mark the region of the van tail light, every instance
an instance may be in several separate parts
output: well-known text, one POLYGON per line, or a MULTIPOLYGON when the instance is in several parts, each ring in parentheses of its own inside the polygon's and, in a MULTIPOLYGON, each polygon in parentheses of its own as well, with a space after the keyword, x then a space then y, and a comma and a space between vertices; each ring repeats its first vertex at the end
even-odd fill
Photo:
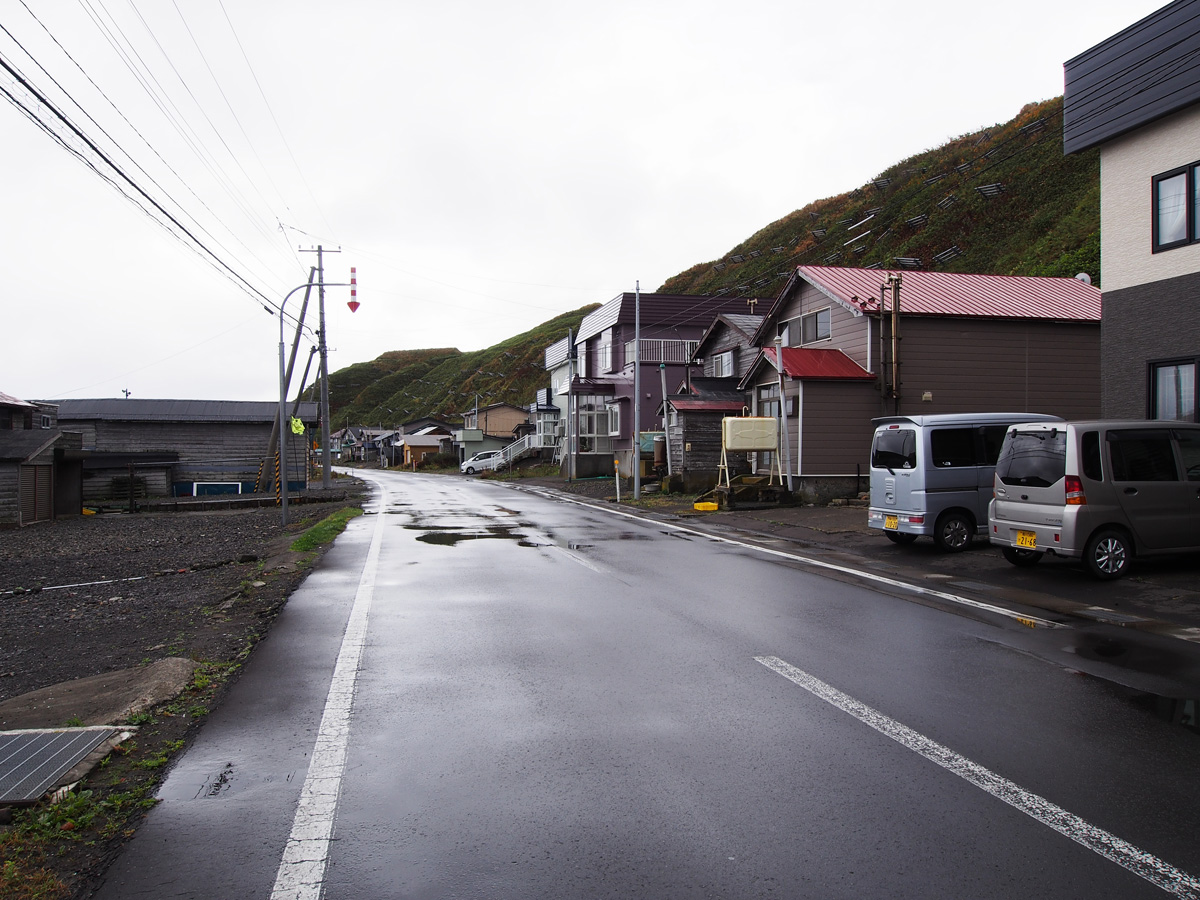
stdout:
POLYGON ((1087 501, 1080 478, 1076 476, 1067 475, 1065 478, 1065 491, 1066 497, 1065 501, 1066 505, 1086 505, 1087 501))

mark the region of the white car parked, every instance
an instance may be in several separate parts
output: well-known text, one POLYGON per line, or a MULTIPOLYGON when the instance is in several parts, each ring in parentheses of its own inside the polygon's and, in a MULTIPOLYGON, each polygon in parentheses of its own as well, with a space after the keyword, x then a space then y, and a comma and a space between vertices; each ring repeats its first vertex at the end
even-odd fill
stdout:
POLYGON ((463 462, 460 466, 461 473, 472 475, 477 472, 496 469, 503 463, 502 450, 490 450, 478 453, 463 462))

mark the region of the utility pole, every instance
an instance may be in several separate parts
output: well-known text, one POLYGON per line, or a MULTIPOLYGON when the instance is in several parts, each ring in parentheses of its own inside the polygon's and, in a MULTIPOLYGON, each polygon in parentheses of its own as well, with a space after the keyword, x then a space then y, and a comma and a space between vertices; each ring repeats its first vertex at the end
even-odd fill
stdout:
MULTIPOLYGON (((323 245, 318 245, 316 249, 317 257, 319 316, 318 347, 320 358, 321 395, 320 404, 321 441, 322 451, 322 487, 326 489, 331 488, 331 461, 329 411, 329 402, 326 327, 325 315, 323 269, 323 245)), ((340 253, 339 250, 328 252, 340 253)), ((310 250, 300 252, 315 252, 310 250)))
POLYGON ((641 362, 640 353, 640 280, 635 280, 635 319, 634 342, 634 393, 633 414, 634 418, 633 429, 634 442, 633 455, 633 497, 635 501, 640 499, 641 490, 640 465, 641 461, 640 452, 641 433, 640 428, 641 401, 640 369, 641 362))

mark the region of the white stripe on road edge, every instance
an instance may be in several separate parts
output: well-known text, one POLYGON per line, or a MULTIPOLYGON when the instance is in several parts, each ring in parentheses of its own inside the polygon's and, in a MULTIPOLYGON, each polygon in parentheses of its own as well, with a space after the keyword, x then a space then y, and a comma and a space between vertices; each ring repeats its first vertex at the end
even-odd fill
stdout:
POLYGON ((697 529, 600 506, 557 494, 537 491, 531 488, 521 488, 532 493, 536 493, 548 499, 573 503, 595 510, 647 523, 784 558, 811 566, 852 576, 859 579, 964 606, 1000 615, 1030 627, 1051 628, 1063 628, 1068 626, 1039 617, 942 591, 833 563, 791 552, 779 550, 747 541, 739 540, 697 529))
POLYGON ((1172 894, 1193 900, 1200 900, 1200 881, 1033 793, 873 709, 803 671, 775 657, 754 657, 760 663, 853 717, 1054 830, 1172 894))
POLYGON ((368 613, 373 599, 387 496, 386 487, 382 489, 371 543, 338 655, 317 737, 288 841, 285 847, 271 896, 272 900, 316 900, 321 896, 348 745, 351 709, 367 630, 368 613))

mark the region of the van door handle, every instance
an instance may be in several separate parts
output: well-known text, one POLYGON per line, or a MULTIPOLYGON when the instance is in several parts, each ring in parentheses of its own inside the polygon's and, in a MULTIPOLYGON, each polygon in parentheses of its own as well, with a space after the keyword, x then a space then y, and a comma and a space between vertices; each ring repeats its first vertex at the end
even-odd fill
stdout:
POLYGON ((1124 493, 1128 495, 1136 495, 1139 491, 1134 487, 1128 487, 1124 489, 1124 493))

